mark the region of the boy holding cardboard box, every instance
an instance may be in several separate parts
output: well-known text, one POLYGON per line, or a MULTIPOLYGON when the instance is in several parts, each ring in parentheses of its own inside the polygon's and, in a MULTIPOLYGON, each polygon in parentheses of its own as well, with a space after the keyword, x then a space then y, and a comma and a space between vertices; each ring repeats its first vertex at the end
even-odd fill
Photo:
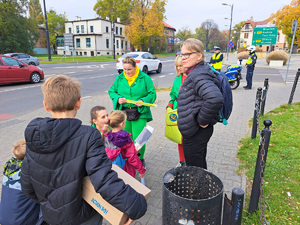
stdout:
POLYGON ((36 118, 30 122, 25 131, 26 146, 27 146, 26 156, 22 165, 21 180, 22 189, 25 194, 40 204, 45 222, 52 225, 61 224, 68 225, 85 224, 102 224, 102 217, 87 203, 82 198, 82 184, 84 176, 89 176, 95 190, 108 202, 129 216, 130 220, 125 224, 130 224, 131 221, 140 218, 145 214, 147 207, 145 198, 123 182, 111 168, 111 160, 107 157, 99 131, 94 127, 81 125, 81 121, 75 118, 77 111, 80 107, 81 99, 80 83, 64 75, 59 75, 54 77, 48 78, 42 87, 44 98, 43 103, 46 110, 51 112, 53 118, 36 118))

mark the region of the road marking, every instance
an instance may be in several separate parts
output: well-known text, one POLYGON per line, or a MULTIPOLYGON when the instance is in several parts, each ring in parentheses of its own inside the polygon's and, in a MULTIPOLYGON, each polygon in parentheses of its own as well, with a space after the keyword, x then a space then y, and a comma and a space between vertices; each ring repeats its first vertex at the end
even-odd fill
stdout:
POLYGON ((15 116, 10 114, 0 114, 0 122, 14 118, 15 118, 15 116))
POLYGON ((165 75, 164 75, 160 76, 158 77, 161 78, 165 77, 165 75))
POLYGON ((63 73, 66 74, 73 74, 77 72, 65 72, 67 73, 63 73))
POLYGON ((85 72, 92 72, 94 70, 88 70, 85 72))
POLYGON ((49 74, 45 75, 45 77, 51 76, 55 76, 57 74, 49 74))
POLYGON ((93 97, 91 96, 84 96, 86 97, 82 97, 81 99, 85 99, 93 97))
POLYGON ((39 87, 43 84, 39 84, 41 85, 27 86, 29 87, 15 88, 6 90, 0 91, 0 93, 4 92, 13 91, 26 89, 30 88, 39 87))

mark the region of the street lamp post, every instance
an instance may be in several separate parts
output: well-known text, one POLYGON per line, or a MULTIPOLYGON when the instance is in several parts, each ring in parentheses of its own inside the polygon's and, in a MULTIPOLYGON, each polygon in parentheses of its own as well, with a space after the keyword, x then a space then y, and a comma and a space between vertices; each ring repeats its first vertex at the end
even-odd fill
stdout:
MULTIPOLYGON (((231 34, 232 22, 233 8, 233 4, 231 5, 226 3, 222 3, 222 5, 230 6, 231 8, 231 15, 230 22, 229 37, 229 43, 231 39, 231 34)), ((227 61, 228 59, 228 54, 229 46, 227 49, 227 61)))
POLYGON ((51 61, 51 57, 50 44, 49 33, 47 19, 47 13, 46 9, 45 0, 43 0, 44 6, 45 21, 46 29, 46 37, 47 41, 48 57, 48 61, 51 61))

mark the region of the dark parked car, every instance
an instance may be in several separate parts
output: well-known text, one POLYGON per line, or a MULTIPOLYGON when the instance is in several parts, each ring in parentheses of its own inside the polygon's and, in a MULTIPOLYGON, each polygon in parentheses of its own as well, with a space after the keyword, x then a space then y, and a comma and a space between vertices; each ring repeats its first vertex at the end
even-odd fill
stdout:
POLYGON ((41 68, 31 65, 29 65, 17 59, 4 55, 0 55, 0 82, 1 84, 5 83, 22 82, 28 82, 37 83, 44 79, 44 73, 41 68))
POLYGON ((38 65, 40 64, 38 58, 24 53, 9 53, 5 54, 5 55, 16 58, 24 62, 29 65, 39 66, 38 65))

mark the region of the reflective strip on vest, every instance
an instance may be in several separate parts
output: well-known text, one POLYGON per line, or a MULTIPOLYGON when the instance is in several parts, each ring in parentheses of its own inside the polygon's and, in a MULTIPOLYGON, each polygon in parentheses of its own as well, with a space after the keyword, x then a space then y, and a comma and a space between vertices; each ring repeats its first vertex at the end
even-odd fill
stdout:
MULTIPOLYGON (((221 69, 222 65, 222 61, 214 63, 211 65, 216 69, 221 69)), ((220 58, 221 54, 221 53, 217 55, 217 58, 215 53, 213 56, 212 57, 213 60, 218 59, 220 58)))
POLYGON ((249 65, 253 62, 253 61, 251 57, 251 56, 247 59, 246 64, 249 65))

